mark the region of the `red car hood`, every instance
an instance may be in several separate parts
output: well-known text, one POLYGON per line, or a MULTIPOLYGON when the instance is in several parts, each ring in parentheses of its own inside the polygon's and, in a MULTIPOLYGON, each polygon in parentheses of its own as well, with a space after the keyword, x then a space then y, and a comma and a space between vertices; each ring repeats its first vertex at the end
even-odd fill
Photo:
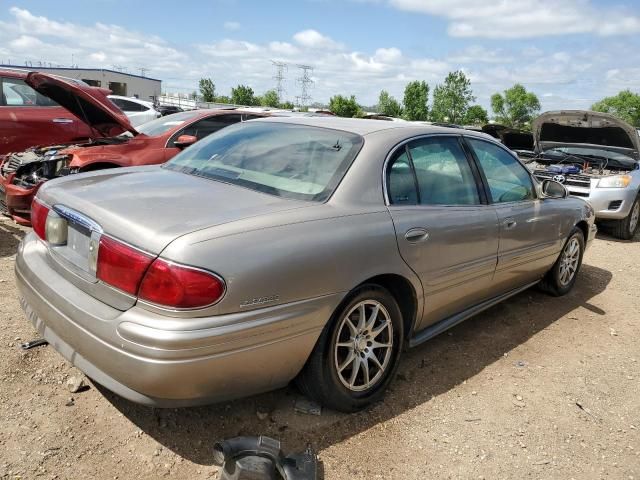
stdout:
POLYGON ((41 94, 53 100, 90 126, 96 133, 98 137, 109 137, 128 131, 135 135, 138 133, 132 126, 124 113, 106 97, 111 91, 104 89, 90 86, 78 81, 38 72, 32 72, 27 75, 25 82, 41 94))

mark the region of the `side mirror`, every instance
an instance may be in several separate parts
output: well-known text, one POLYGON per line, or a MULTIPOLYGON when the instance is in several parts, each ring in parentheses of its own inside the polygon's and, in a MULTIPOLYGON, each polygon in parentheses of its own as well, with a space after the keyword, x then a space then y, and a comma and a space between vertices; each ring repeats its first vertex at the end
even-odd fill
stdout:
POLYGON ((197 137, 190 135, 180 135, 176 140, 173 145, 178 148, 185 148, 197 142, 197 137))
POLYGON ((542 184, 542 192, 545 198, 567 198, 568 193, 565 187, 560 183, 556 181, 552 180, 544 180, 542 184))

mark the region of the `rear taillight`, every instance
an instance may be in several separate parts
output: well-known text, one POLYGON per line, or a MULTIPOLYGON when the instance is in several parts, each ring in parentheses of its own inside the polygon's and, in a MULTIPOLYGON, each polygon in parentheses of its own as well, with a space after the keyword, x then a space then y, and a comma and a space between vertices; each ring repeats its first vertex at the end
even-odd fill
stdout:
POLYGON ((48 214, 50 209, 43 204, 38 201, 35 197, 32 202, 31 209, 31 221, 32 227, 37 236, 43 240, 46 240, 46 223, 48 214))
POLYGON ((103 235, 100 239, 96 267, 96 277, 100 280, 121 290, 132 295, 136 295, 141 280, 145 272, 153 260, 154 257, 109 237, 103 235))
POLYGON ((144 276, 138 294, 139 299, 145 301, 165 307, 180 309, 187 309, 200 308, 217 302, 223 296, 225 289, 224 282, 218 277, 210 272, 169 262, 162 259, 156 259, 149 268, 144 276))

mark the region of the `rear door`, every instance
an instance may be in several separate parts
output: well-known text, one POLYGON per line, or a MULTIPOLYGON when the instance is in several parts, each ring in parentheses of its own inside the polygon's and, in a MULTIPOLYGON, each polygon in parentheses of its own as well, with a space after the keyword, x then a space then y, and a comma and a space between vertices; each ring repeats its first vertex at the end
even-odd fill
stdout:
POLYGON ((69 142, 88 132, 88 127, 80 130, 79 124, 85 126, 75 116, 46 97, 36 92, 21 79, 9 77, 0 77, 0 155, 14 151, 22 151, 32 146, 69 142))
POLYGON ((537 280, 546 272, 555 261, 563 243, 562 232, 562 212, 560 202, 556 200, 539 198, 530 173, 518 160, 515 155, 501 145, 474 137, 468 136, 464 138, 475 156, 486 183, 489 197, 497 212, 500 223, 500 242, 494 286, 496 293, 507 291, 537 280))
POLYGON ((387 200, 396 231, 398 245, 402 257, 421 279, 425 296, 425 312, 418 330, 468 308, 486 298, 491 285, 496 264, 499 226, 495 210, 487 201, 475 164, 469 161, 459 135, 436 135, 412 140, 396 150, 388 162, 386 177, 387 200))

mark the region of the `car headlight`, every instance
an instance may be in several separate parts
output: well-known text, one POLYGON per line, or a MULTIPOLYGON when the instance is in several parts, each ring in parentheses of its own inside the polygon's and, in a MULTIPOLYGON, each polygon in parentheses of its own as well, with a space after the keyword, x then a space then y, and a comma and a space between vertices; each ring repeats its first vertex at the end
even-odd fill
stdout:
POLYGON ((599 180, 597 184, 597 188, 626 188, 631 182, 631 175, 616 175, 614 176, 604 177, 599 180))

